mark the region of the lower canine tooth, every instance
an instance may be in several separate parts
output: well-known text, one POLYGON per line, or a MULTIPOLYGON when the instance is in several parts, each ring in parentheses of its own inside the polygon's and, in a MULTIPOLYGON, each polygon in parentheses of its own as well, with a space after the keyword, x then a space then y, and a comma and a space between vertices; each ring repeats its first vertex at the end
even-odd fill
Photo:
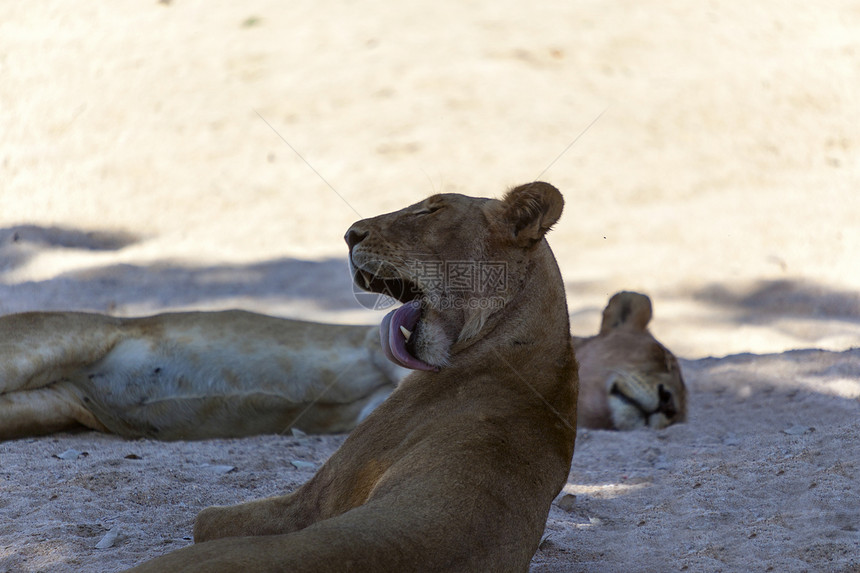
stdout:
POLYGON ((407 329, 403 326, 401 325, 399 328, 404 337, 404 338, 408 342, 412 334, 412 332, 407 329))

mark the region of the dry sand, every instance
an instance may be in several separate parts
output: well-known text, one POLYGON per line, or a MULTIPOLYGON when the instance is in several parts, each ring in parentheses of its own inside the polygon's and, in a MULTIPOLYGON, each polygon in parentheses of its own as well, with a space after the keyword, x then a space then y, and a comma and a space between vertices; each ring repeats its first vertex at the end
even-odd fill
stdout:
MULTIPOLYGON (((648 292, 655 303, 654 333, 680 356, 691 392, 690 422, 658 432, 580 432, 566 494, 553 507, 532 571, 859 571, 860 562, 860 349, 860 291, 860 11, 853 2, 544 2, 223 2, 153 1, 132 3, 0 3, 0 313, 50 309, 85 309, 127 316, 179 309, 247 308, 272 314, 335 322, 372 323, 380 317, 353 300, 341 236, 352 220, 401 207, 438 190, 496 196, 509 186, 541 177, 565 191, 565 214, 550 238, 566 281, 574 333, 593 333, 608 295, 623 288, 648 292)), ((114 571, 188 543, 193 516, 202 508, 290 490, 313 474, 291 461, 323 462, 343 437, 267 437, 168 444, 83 433, 0 443, 0 571, 114 571), (53 457, 69 450, 87 452, 72 460, 53 457), (116 539, 105 549, 95 547, 108 533, 116 539)))

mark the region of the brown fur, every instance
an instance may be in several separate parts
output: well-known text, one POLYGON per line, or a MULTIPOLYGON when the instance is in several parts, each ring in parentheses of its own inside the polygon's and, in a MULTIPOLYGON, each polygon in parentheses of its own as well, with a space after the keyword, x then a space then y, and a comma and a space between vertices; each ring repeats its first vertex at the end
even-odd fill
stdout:
POLYGON ((588 338, 573 338, 579 364, 580 388, 578 418, 580 427, 628 430, 646 426, 658 429, 687 419, 686 389, 678 362, 674 355, 654 338, 647 328, 652 315, 651 301, 646 295, 627 291, 614 294, 604 311, 599 334, 588 338))
POLYGON ((571 345, 563 284, 553 256, 543 236, 561 212, 563 201, 557 190, 545 182, 516 187, 502 201, 441 194, 397 212, 356 223, 347 234, 357 283, 379 290, 403 278, 420 286, 420 293, 407 288, 404 302, 419 294, 426 301, 414 335, 413 355, 427 363, 441 366, 438 372, 415 371, 361 424, 310 481, 291 494, 229 507, 208 508, 199 514, 195 527, 195 544, 142 565, 134 571, 269 572, 526 571, 540 540, 551 502, 566 482, 575 439, 577 368, 571 345), (507 267, 507 282, 494 290, 482 285, 466 293, 413 274, 410 264, 437 261, 503 261, 507 267), (492 295, 504 299, 502 307, 486 312, 469 306, 492 295), (434 308, 432 296, 448 302, 434 308))
POLYGON ((405 371, 386 360, 379 348, 378 328, 322 324, 276 318, 242 311, 168 313, 147 318, 115 318, 97 314, 52 312, 15 314, 0 318, 0 440, 84 426, 132 438, 144 437, 168 440, 240 436, 289 431, 292 427, 316 433, 349 431, 393 390, 405 371))

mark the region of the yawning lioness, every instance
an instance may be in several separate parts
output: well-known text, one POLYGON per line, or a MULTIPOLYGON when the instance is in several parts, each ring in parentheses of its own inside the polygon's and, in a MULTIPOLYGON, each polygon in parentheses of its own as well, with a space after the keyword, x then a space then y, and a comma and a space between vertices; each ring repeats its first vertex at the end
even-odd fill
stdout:
POLYGON ((514 188, 501 201, 450 194, 436 195, 400 211, 355 223, 346 234, 356 284, 374 292, 395 293, 403 304, 382 322, 382 339, 386 354, 399 364, 415 370, 351 435, 310 481, 291 494, 234 506, 208 508, 199 514, 194 528, 195 544, 138 566, 140 572, 342 572, 465 571, 484 572, 526 571, 540 540, 551 502, 567 480, 576 432, 577 366, 572 349, 563 281, 544 235, 562 214, 563 196, 549 184, 538 182, 514 188), (482 267, 505 271, 480 278, 482 267), (461 280, 471 271, 472 283, 461 280))

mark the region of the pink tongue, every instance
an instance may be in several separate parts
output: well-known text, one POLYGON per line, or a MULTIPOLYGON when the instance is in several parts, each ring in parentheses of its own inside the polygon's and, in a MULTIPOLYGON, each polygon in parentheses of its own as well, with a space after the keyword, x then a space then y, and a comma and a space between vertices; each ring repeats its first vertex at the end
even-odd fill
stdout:
POLYGON ((401 326, 412 332, 419 321, 421 311, 420 302, 408 302, 397 309, 387 314, 383 319, 380 326, 380 337, 383 350, 387 358, 396 364, 411 369, 430 371, 437 371, 438 369, 412 356, 406 349, 406 341, 400 328, 401 326))

